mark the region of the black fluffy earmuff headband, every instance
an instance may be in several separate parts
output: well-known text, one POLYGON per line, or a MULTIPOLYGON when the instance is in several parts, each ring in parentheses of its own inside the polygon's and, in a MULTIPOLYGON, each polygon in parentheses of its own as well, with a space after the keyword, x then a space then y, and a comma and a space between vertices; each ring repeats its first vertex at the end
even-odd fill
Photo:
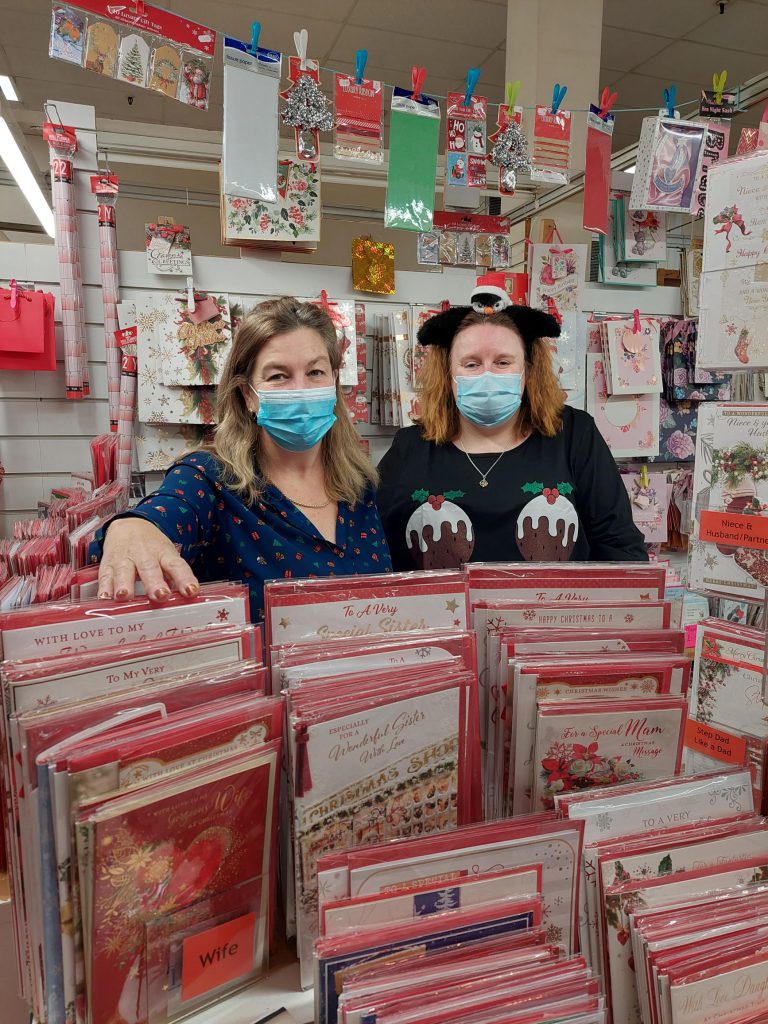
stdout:
MULTIPOLYGON (((521 335, 526 351, 526 355, 530 357, 533 344, 541 338, 556 338, 560 336, 561 328, 554 316, 539 310, 528 306, 512 305, 492 315, 499 317, 508 317, 511 326, 521 335)), ((466 317, 474 311, 472 306, 460 306, 451 308, 433 316, 422 325, 417 334, 417 340, 424 346, 439 346, 450 350, 454 338, 466 317)))

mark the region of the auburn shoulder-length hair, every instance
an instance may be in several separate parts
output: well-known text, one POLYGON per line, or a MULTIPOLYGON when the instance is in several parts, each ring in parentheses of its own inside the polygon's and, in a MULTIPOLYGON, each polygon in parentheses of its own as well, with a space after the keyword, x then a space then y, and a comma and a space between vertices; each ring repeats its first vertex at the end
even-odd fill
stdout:
MULTIPOLYGON (((525 382, 518 422, 520 432, 524 436, 534 433, 550 437, 556 435, 562 427, 562 416, 564 397, 553 369, 546 341, 539 339, 526 347, 525 382)), ((460 432, 460 416, 453 392, 450 362, 450 348, 431 344, 426 359, 419 374, 419 415, 417 421, 425 440, 445 444, 455 440, 460 432)), ((466 329, 476 324, 489 324, 503 326, 519 336, 504 311, 489 315, 473 312, 468 314, 461 323, 451 343, 466 329)))
MULTIPOLYGON (((264 346, 272 339, 301 328, 307 328, 316 332, 325 345, 332 369, 338 374, 342 360, 335 327, 327 312, 313 303, 303 303, 292 297, 282 297, 260 303, 244 317, 238 329, 217 389, 217 413, 218 423, 213 440, 205 449, 215 455, 222 466, 222 482, 248 503, 256 501, 269 482, 259 472, 261 429, 256 423, 245 402, 244 392, 251 380, 256 361, 264 346)), ((329 499, 351 503, 361 500, 367 490, 378 482, 378 473, 362 449, 346 408, 337 378, 336 421, 320 443, 324 468, 326 489, 329 499)))

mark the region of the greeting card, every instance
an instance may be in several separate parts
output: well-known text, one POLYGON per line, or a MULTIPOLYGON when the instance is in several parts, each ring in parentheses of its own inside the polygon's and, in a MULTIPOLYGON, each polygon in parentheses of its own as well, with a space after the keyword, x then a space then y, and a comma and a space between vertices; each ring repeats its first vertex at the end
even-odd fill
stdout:
POLYGON ((622 474, 622 479, 630 499, 633 521, 643 534, 645 544, 658 544, 666 542, 668 535, 667 521, 671 488, 667 483, 666 473, 649 473, 647 481, 643 481, 639 473, 622 474))
POLYGON ((665 215, 646 210, 628 210, 626 197, 618 200, 621 221, 622 243, 619 259, 623 262, 632 263, 665 262, 667 257, 666 228, 665 215))
POLYGON ((643 318, 638 320, 609 319, 602 323, 603 347, 609 371, 609 390, 612 397, 618 395, 645 395, 662 392, 662 384, 659 320, 643 318))
POLYGON ((326 712, 325 721, 305 720, 292 715, 290 731, 293 791, 298 941, 303 986, 311 985, 312 944, 318 933, 317 858, 323 854, 410 834, 416 823, 424 833, 455 826, 458 822, 458 802, 461 753, 465 731, 465 701, 461 686, 449 685, 407 698, 378 699, 367 711, 359 709, 347 714, 326 712))
POLYGON ((706 132, 706 125, 663 116, 644 118, 638 149, 635 173, 630 201, 630 209, 690 213, 695 200, 696 186, 700 178, 706 132))
POLYGON ((690 976, 675 977, 670 986, 671 1024, 726 1024, 733 1020, 759 1021, 765 1011, 765 993, 768 988, 768 951, 763 949, 747 957, 724 957, 719 967, 712 967, 700 972, 693 971, 690 976))
POLYGON ((529 250, 530 268, 530 305, 547 309, 549 299, 553 300, 559 313, 581 310, 581 293, 584 285, 587 256, 587 246, 582 244, 568 245, 549 243, 532 245, 529 250))
POLYGON ((700 367, 723 371, 753 371, 768 368, 768 264, 702 273, 699 302, 699 326, 697 352, 697 362, 700 367))
POLYGON ((659 394, 608 396, 604 361, 599 354, 587 352, 587 411, 594 417, 597 427, 616 458, 644 455, 657 455, 659 451, 659 394))
POLYGON ((768 582, 768 558, 761 539, 761 523, 768 508, 768 407, 764 404, 710 403, 700 406, 694 477, 694 523, 689 548, 689 580, 692 589, 710 591, 733 597, 762 602, 768 582))
POLYGON ((709 272, 757 266, 768 262, 768 153, 760 149, 753 154, 711 167, 708 176, 704 231, 703 270, 709 272))
POLYGON ((698 721, 715 724, 762 737, 768 737, 768 710, 762 700, 763 682, 763 660, 765 637, 760 631, 743 627, 731 627, 725 621, 708 619, 698 624, 693 678, 692 713, 698 721))

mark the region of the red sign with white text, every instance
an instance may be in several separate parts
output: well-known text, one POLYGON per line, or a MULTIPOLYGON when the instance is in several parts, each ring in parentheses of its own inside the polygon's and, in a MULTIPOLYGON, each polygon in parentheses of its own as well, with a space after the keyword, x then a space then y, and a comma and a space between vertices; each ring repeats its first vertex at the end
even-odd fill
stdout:
POLYGON ((214 56, 216 35, 214 30, 164 10, 136 0, 126 0, 126 2, 109 2, 109 0, 78 0, 77 6, 122 24, 166 38, 182 46, 191 48, 210 56, 214 56))

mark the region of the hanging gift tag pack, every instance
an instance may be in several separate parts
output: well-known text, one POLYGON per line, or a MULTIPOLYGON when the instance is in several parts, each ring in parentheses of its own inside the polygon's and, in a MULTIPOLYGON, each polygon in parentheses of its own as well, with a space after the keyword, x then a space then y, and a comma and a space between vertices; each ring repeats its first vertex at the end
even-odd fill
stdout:
POLYGON ((319 161, 320 151, 319 131, 329 131, 333 126, 333 115, 320 88, 319 63, 315 60, 292 55, 289 59, 289 89, 280 94, 287 103, 282 113, 282 123, 294 128, 296 153, 298 159, 315 163, 319 161))
POLYGON ((551 107, 537 105, 535 113, 531 180, 555 184, 568 184, 569 174, 572 116, 570 111, 560 109, 553 115, 551 107))
POLYGON ((611 113, 602 118, 599 106, 590 105, 587 122, 586 160, 584 186, 583 228, 604 235, 608 232, 608 212, 611 171, 611 146, 614 123, 614 119, 611 113))
POLYGON ((464 101, 466 95, 456 92, 448 93, 446 116, 446 167, 445 206, 466 209, 475 209, 479 206, 486 183, 486 139, 487 101, 485 97, 471 96, 467 105, 464 101))
POLYGON ((222 190, 225 195, 247 197, 273 204, 277 199, 278 154, 279 138, 278 101, 282 61, 281 53, 259 47, 254 54, 244 42, 228 37, 224 39, 224 120, 222 174, 222 190))
POLYGON ((382 134, 383 90, 382 82, 363 79, 358 83, 354 77, 336 74, 334 84, 335 116, 334 157, 338 159, 380 165, 383 161, 382 134))
POLYGON ((409 90, 394 88, 391 109, 389 164, 385 210, 385 226, 416 231, 431 230, 434 208, 440 121, 440 108, 436 99, 422 95, 415 99, 409 90))
POLYGON ((146 88, 202 110, 208 110, 215 43, 215 31, 148 4, 120 5, 104 0, 80 0, 76 6, 53 3, 49 44, 49 56, 140 88, 146 88))

